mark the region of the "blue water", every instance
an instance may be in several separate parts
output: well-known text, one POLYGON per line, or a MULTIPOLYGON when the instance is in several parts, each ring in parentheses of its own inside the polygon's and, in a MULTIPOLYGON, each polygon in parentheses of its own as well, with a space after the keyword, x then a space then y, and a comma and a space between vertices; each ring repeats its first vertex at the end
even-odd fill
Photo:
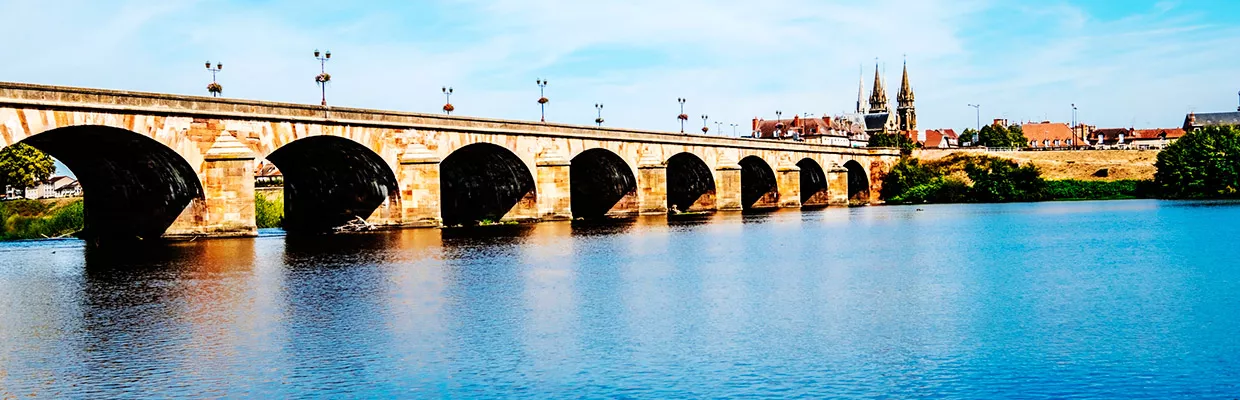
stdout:
POLYGON ((701 398, 705 397, 1224 398, 1240 397, 1240 204, 1120 201, 1099 202, 858 208, 751 215, 727 214, 696 220, 643 219, 629 224, 589 226, 564 223, 461 231, 418 230, 325 238, 286 237, 269 232, 258 239, 219 240, 122 250, 87 250, 77 241, 0 243, 0 396, 51 398, 358 397, 701 398))

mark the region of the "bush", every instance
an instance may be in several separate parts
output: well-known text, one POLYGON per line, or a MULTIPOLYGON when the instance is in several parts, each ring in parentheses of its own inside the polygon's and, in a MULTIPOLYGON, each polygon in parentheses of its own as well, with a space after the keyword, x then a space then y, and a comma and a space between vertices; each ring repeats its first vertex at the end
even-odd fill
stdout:
POLYGON ((1240 197, 1240 130, 1236 127, 1210 127, 1190 132, 1170 145, 1157 156, 1154 182, 1162 197, 1173 198, 1229 198, 1240 197))
POLYGON ((256 223, 258 228, 277 228, 282 227, 284 216, 284 208, 282 200, 270 200, 262 194, 256 193, 254 198, 256 210, 256 223))
POLYGON ((885 176, 881 196, 891 203, 914 203, 1039 201, 1047 198, 1046 182, 1041 178, 1040 171, 1032 165, 1022 166, 1012 161, 990 156, 953 154, 942 159, 926 162, 911 158, 903 159, 893 167, 892 172, 885 176))
POLYGON ((1105 181, 1057 180, 1047 182, 1047 194, 1050 198, 1058 200, 1104 200, 1142 198, 1151 196, 1148 192, 1148 181, 1129 180, 1105 181))

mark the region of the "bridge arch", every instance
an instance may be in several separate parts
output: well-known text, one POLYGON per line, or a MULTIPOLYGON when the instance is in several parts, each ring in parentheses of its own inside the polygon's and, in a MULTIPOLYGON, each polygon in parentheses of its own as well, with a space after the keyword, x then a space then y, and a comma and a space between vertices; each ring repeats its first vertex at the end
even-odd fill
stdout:
POLYGON ((743 209, 767 208, 778 207, 779 201, 779 195, 777 179, 774 171, 767 162, 760 157, 751 155, 740 160, 739 164, 741 168, 741 197, 743 209))
POLYGON ((800 187, 801 203, 803 207, 823 207, 828 205, 829 201, 828 185, 826 173, 819 163, 816 160, 806 157, 795 164, 800 170, 800 187))
POLYGON ((536 201, 535 180, 530 170, 518 156, 506 148, 495 144, 479 142, 462 147, 449 154, 440 164, 441 213, 444 225, 450 226, 463 225, 475 225, 483 221, 499 221, 519 204, 533 205, 536 201))
POLYGON ((681 212, 711 210, 715 209, 716 183, 711 169, 700 157, 688 152, 683 152, 674 155, 668 159, 666 165, 668 210, 673 213, 681 212))
POLYGON ((149 240, 161 237, 193 201, 204 197, 203 187, 195 170, 183 156, 167 146, 147 136, 125 129, 96 125, 80 125, 57 128, 34 134, 19 142, 33 147, 59 160, 76 175, 83 191, 84 215, 82 238, 92 242, 107 241, 149 240))
POLYGON ((284 178, 285 230, 291 232, 325 232, 359 218, 366 219, 381 205, 388 201, 399 202, 399 187, 394 172, 383 158, 366 146, 342 137, 322 135, 302 138, 285 144, 268 155, 267 159, 279 169, 284 178))
POLYGON ((868 204, 870 197, 870 181, 867 173, 865 169, 860 163, 855 160, 849 160, 842 165, 848 172, 848 199, 850 204, 860 203, 861 204, 868 204))
POLYGON ((609 150, 601 148, 594 148, 582 152, 571 159, 570 175, 571 211, 574 218, 596 219, 612 214, 628 214, 636 211, 637 181, 632 169, 622 157, 609 150))

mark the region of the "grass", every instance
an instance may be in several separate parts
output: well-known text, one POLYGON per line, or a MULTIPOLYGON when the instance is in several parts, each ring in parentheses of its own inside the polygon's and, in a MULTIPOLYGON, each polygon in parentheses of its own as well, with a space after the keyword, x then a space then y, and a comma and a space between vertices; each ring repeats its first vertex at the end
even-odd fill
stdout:
POLYGON ((52 238, 74 234, 82 230, 84 222, 84 209, 82 199, 76 199, 44 201, 23 199, 0 202, 0 240, 20 240, 52 238))

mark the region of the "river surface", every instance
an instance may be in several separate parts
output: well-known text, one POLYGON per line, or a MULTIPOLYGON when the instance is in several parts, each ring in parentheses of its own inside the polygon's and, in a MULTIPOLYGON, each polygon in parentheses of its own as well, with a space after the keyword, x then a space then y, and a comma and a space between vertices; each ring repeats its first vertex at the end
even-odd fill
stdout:
POLYGON ((1234 398, 1240 393, 1240 203, 1115 201, 1098 202, 855 208, 751 215, 724 214, 693 220, 644 219, 625 224, 591 225, 560 223, 456 231, 414 230, 350 236, 300 238, 269 232, 256 239, 214 240, 121 250, 87 249, 78 241, 0 243, 0 398, 35 396, 48 398, 357 397, 703 398, 707 397, 1234 398))

